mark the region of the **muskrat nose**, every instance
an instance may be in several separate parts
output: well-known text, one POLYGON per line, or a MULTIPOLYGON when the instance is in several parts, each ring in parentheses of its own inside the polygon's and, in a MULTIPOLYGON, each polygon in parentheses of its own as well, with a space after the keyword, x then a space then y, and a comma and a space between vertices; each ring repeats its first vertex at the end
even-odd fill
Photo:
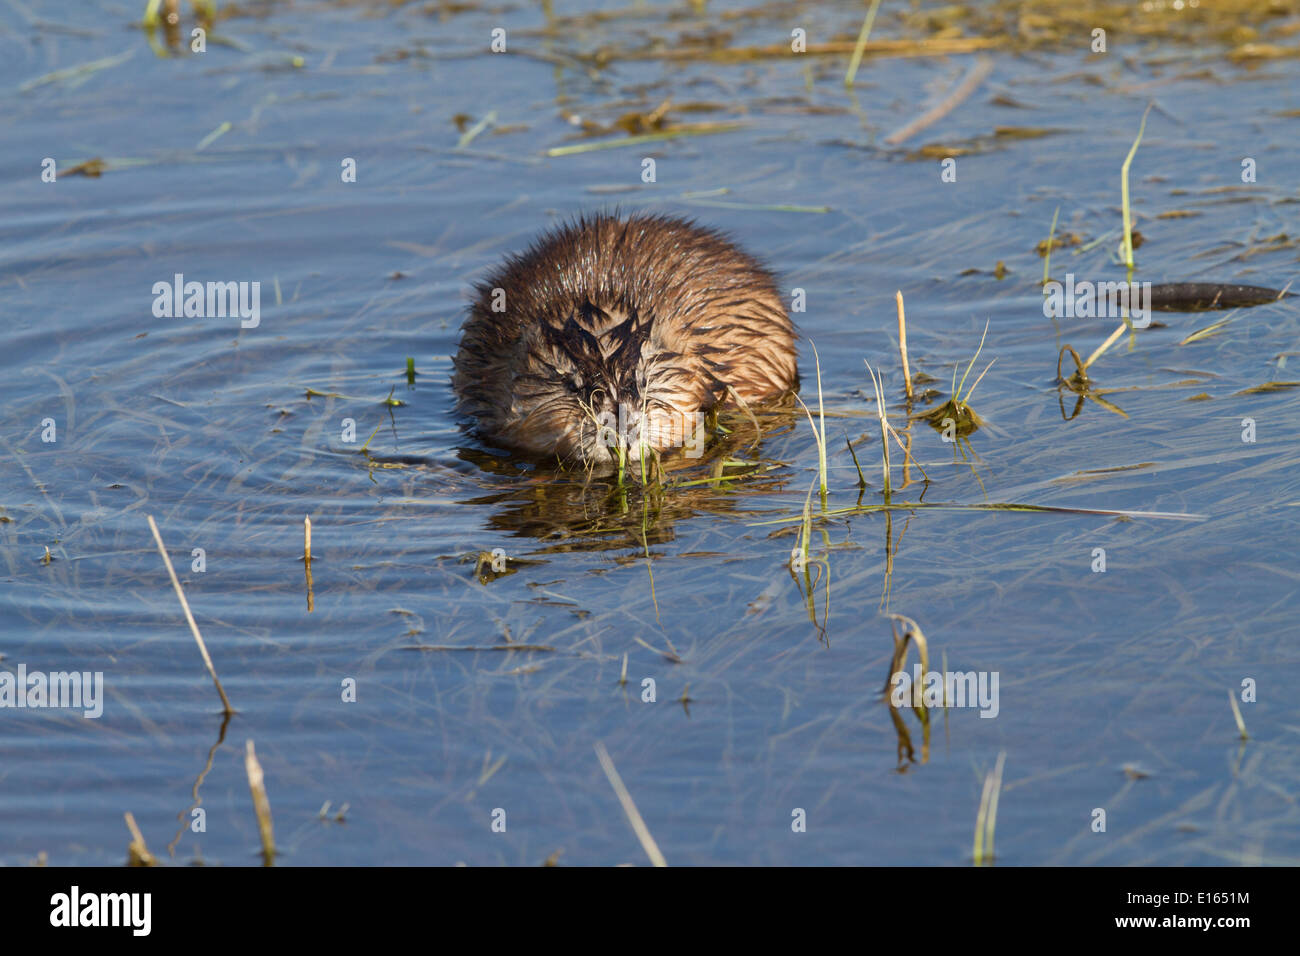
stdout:
POLYGON ((625 454, 634 459, 639 458, 643 424, 640 409, 621 404, 608 403, 606 407, 597 414, 598 436, 597 440, 600 444, 614 450, 618 455, 620 447, 625 454))
POLYGON ((609 403, 605 402, 596 410, 595 419, 597 430, 597 442, 602 446, 617 449, 622 441, 622 425, 615 410, 611 407, 609 403))
POLYGON ((648 415, 643 415, 640 408, 626 409, 622 424, 622 434, 626 444, 629 461, 638 461, 643 458, 650 459, 654 457, 653 451, 662 444, 658 439, 654 424, 648 415))

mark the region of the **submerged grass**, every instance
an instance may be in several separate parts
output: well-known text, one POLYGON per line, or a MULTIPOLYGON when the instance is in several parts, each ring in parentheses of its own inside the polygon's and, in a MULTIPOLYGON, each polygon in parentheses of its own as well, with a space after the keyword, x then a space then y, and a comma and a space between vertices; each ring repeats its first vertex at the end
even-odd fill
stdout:
POLYGON ((615 792, 629 823, 648 858, 654 867, 667 867, 667 862, 650 832, 633 799, 617 770, 603 743, 598 741, 595 745, 595 751, 602 769, 615 792))
POLYGON ((746 128, 747 124, 735 122, 719 122, 680 126, 656 132, 549 148, 544 152, 547 157, 559 157, 582 154, 595 151, 669 141, 684 137, 711 135, 734 132, 746 128))
POLYGON ((259 829, 263 865, 269 867, 273 865, 276 853, 269 800, 266 789, 263 769, 256 755, 253 740, 247 739, 245 751, 245 768, 259 829))
MULTIPOLYGON (((1147 518, 1161 520, 1202 521, 1207 519, 1208 515, 1179 512, 1166 512, 1042 505, 1007 502, 986 502, 974 503, 940 502, 918 502, 863 504, 828 510, 822 513, 823 517, 832 518, 892 511, 908 512, 935 511, 979 511, 1069 515, 1092 515, 1125 518, 1147 518)), ((800 520, 800 514, 751 523, 755 526, 790 525, 800 520)))
POLYGON ((135 48, 131 48, 119 54, 98 59, 53 71, 34 78, 19 85, 18 89, 20 93, 26 93, 49 84, 59 84, 78 85, 88 77, 101 71, 117 66, 130 60, 136 53, 135 48))
MULTIPOLYGON (((1132 281, 1134 270, 1132 216, 1130 200, 1129 175, 1131 165, 1143 136, 1148 115, 1153 104, 1147 107, 1142 116, 1138 133, 1121 167, 1121 199, 1123 226, 1120 254, 1127 269, 1127 281, 1132 281)), ((1088 387, 1088 369, 1128 330, 1130 334, 1130 350, 1134 347, 1136 332, 1127 311, 1123 315, 1123 321, 1093 352, 1086 361, 1080 362, 1075 352, 1076 373, 1063 383, 1071 386, 1082 397, 1096 397, 1088 387)), ((1126 418, 1125 413, 1104 402, 1099 403, 1126 418)), ((1058 356, 1058 381, 1062 381, 1059 374, 1060 357, 1066 352, 1064 346, 1058 356)))
POLYGON ((1235 722, 1238 729, 1240 739, 1244 741, 1250 739, 1234 692, 1229 688, 1228 695, 1235 722))
POLYGON ((992 360, 979 375, 968 391, 963 395, 962 390, 969 374, 982 351, 989 325, 987 320, 986 325, 976 352, 968 364, 959 383, 956 378, 956 365, 953 369, 953 383, 949 400, 923 415, 933 426, 940 430, 952 430, 954 437, 964 437, 977 430, 984 423, 970 405, 970 400, 976 387, 997 359, 992 360))
POLYGON ((995 861, 994 843, 999 797, 1002 790, 1002 782, 1005 752, 998 755, 994 768, 986 775, 975 827, 973 847, 973 860, 975 866, 989 866, 995 861))

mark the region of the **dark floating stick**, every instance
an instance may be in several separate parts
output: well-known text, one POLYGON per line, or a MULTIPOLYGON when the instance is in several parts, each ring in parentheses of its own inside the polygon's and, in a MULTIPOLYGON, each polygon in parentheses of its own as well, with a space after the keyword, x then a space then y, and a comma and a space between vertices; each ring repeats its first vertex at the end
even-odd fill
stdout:
POLYGON ((1294 297, 1296 293, 1248 285, 1212 283, 1170 283, 1152 285, 1150 291, 1151 300, 1150 306, 1153 310, 1169 312, 1189 312, 1219 310, 1254 306, 1294 297))

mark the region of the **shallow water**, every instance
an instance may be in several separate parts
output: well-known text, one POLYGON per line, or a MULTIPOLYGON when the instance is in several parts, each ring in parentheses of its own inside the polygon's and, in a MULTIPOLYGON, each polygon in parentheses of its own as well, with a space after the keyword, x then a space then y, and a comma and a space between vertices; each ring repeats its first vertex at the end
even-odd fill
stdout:
MULTIPOLYGON (((946 95, 975 56, 866 57, 853 96, 843 91, 844 56, 767 56, 739 63, 574 56, 725 33, 727 46, 784 45, 796 25, 815 43, 856 37, 861 4, 642 6, 595 18, 596 4, 558 4, 553 25, 537 5, 480 9, 267 3, 217 23, 206 54, 158 58, 139 29, 136 5, 46 2, 0 11, 0 82, 6 86, 0 203, 0 670, 103 672, 102 717, 66 710, 0 709, 0 863, 119 864, 130 810, 155 854, 229 865, 259 862, 243 747, 252 738, 266 775, 282 864, 602 864, 646 861, 593 749, 602 741, 668 863, 968 864, 985 774, 1006 754, 995 844, 1000 864, 1300 862, 1296 528, 1300 512, 1295 390, 1256 387, 1300 379, 1300 316, 1289 302, 1237 312, 1217 335, 1179 344, 1225 314, 1171 315, 1111 348, 1090 370, 1107 408, 1054 385, 1060 346, 1092 353, 1116 322, 1043 317, 1038 246, 1051 227, 1103 243, 1054 251, 1051 273, 1118 281, 1119 170, 1148 102, 1155 102, 1132 172, 1140 280, 1230 280, 1280 288, 1296 278, 1298 60, 1232 58, 1243 39, 1203 34, 1113 41, 1106 56, 1062 44, 989 50, 993 72, 964 103, 896 148, 882 141, 946 95), (788 558, 819 456, 806 419, 773 414, 756 449, 741 417, 727 454, 768 464, 733 481, 644 493, 537 471, 492 454, 459 429, 446 379, 469 283, 558 218, 611 205, 693 216, 732 235, 804 293, 803 398, 816 399, 815 342, 827 415, 829 510, 881 502, 880 438, 865 360, 884 372, 891 421, 905 427, 893 292, 906 295, 911 360, 945 396, 989 331, 967 386, 993 358, 972 402, 987 424, 959 448, 913 420, 909 486, 894 448, 894 503, 1016 503, 1194 517, 919 509, 817 519, 810 576, 791 574, 788 558), (881 694, 893 653, 888 611, 916 619, 928 639, 932 667, 999 675, 996 718, 966 708, 900 718, 914 750, 909 760, 881 694), (730 132, 555 157, 545 151, 585 141, 573 118, 607 125, 671 99, 674 122, 742 122, 730 132), (186 280, 261 282, 261 320, 155 318, 153 285, 186 280), (226 725, 145 518, 154 515, 236 714, 226 725), (922 146, 970 147, 947 184, 922 146), (1242 744, 1226 696, 1256 680, 1242 744), (500 548, 512 563, 506 575, 476 574, 474 556, 500 548), (310 594, 301 560, 303 516, 314 523, 310 594), (506 26, 512 54, 485 53, 493 27, 506 26), (67 175, 67 166, 100 156, 102 177, 67 175), (1053 131, 1037 138, 992 137, 999 126, 1053 131), (494 111, 496 121, 460 149, 461 134, 494 111), (45 156, 65 171, 54 184, 39 179, 45 156), (1242 158, 1257 160, 1258 182, 1241 183, 1242 158), (200 800, 205 831, 185 828, 200 800), (860 493, 849 437, 869 486, 860 493)), ((1298 10, 1256 23, 1260 40, 1295 48, 1298 10)), ((924 27, 884 10, 874 36, 916 37, 924 27)), ((989 35, 995 8, 975 6, 967 35, 989 35)))

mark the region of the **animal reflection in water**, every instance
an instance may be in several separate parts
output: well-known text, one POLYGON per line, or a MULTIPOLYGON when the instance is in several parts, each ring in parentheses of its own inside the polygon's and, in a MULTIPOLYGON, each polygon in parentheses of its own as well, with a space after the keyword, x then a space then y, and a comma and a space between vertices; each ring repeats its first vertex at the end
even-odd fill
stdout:
POLYGON ((617 474, 608 468, 528 469, 513 459, 499 457, 475 448, 462 448, 459 456, 487 472, 513 476, 507 486, 464 503, 493 506, 487 526, 547 543, 533 554, 639 548, 674 540, 676 523, 698 514, 745 515, 747 495, 784 489, 790 483, 789 469, 759 455, 788 438, 797 426, 796 407, 792 397, 779 403, 752 410, 761 427, 761 436, 751 419, 736 410, 721 415, 700 458, 690 458, 680 452, 659 457, 656 479, 654 459, 645 460, 648 484, 642 484, 641 463, 630 463, 620 485, 617 474))

